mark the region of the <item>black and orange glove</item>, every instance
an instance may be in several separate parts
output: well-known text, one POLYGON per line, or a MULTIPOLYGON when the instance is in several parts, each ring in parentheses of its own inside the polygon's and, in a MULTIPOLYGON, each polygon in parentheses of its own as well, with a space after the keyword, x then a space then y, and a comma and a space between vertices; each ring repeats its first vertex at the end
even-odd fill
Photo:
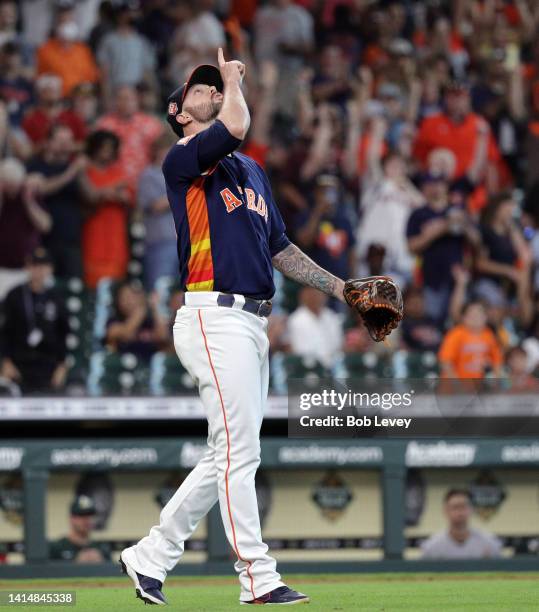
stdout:
POLYGON ((374 276, 358 279, 351 279, 346 281, 343 292, 347 304, 358 311, 372 339, 378 342, 382 340, 396 328, 403 317, 403 302, 401 290, 388 276, 374 276))

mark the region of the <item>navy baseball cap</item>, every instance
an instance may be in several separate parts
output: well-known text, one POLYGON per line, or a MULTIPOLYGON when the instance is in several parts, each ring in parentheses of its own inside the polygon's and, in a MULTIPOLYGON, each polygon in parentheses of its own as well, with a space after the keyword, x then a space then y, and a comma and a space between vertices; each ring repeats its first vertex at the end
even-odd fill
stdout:
POLYGON ((70 514, 73 516, 93 516, 97 514, 97 510, 95 506, 94 501, 88 496, 84 495, 80 495, 73 501, 70 507, 70 514))
POLYGON ((167 120, 172 129, 179 137, 183 137, 183 127, 176 121, 176 117, 182 110, 183 102, 190 88, 195 84, 204 84, 216 87, 217 90, 222 93, 224 88, 223 81, 219 70, 216 66, 210 65, 200 65, 194 69, 185 83, 174 91, 169 97, 167 101, 167 120))
POLYGON ((37 247, 26 257, 26 263, 30 265, 51 264, 52 260, 50 254, 45 248, 41 247, 37 247))

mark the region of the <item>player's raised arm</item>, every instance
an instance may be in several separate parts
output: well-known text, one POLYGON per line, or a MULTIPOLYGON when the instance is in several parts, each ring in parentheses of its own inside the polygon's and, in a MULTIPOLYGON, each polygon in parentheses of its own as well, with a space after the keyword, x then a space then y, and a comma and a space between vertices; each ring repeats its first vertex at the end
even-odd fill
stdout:
POLYGON ((224 86, 223 97, 223 103, 217 118, 222 122, 233 136, 241 140, 245 139, 250 123, 250 116, 248 108, 241 89, 241 85, 245 71, 245 66, 242 62, 236 61, 225 61, 222 49, 218 49, 218 64, 224 86))

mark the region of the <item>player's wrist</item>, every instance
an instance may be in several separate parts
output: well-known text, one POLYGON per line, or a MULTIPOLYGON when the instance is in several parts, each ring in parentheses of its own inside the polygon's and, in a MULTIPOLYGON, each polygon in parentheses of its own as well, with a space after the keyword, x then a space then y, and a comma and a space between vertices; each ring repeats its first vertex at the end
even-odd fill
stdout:
POLYGON ((343 303, 347 303, 345 298, 344 295, 344 289, 345 283, 346 282, 341 279, 336 279, 335 287, 333 296, 343 303))
POLYGON ((233 76, 226 79, 223 79, 224 90, 225 96, 227 88, 229 89, 234 88, 241 91, 241 87, 242 79, 241 77, 233 76))

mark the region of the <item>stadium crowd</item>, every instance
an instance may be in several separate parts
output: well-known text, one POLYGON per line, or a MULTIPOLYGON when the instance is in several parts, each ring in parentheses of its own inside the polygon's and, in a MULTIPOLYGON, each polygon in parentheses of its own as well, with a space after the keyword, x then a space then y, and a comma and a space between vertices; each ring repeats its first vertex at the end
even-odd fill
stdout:
POLYGON ((539 5, 532 0, 206 0, 196 1, 0 0, 0 299, 4 300, 1 340, 2 376, 27 390, 62 389, 69 374, 67 312, 51 281, 53 271, 58 284, 82 278, 85 294, 97 301, 104 281, 118 284, 102 337, 91 348, 133 352, 144 361, 157 351, 170 351, 168 305, 181 303, 181 292, 159 295, 160 279, 176 276, 176 238, 160 166, 174 140, 163 119, 167 95, 200 63, 216 63, 217 47, 246 64, 245 91, 252 117, 250 133, 242 149, 267 171, 290 237, 318 263, 342 278, 379 274, 394 275, 405 291, 405 319, 389 345, 373 346, 360 322, 312 289, 294 289, 280 278, 269 332, 273 353, 303 355, 331 370, 343 355, 376 351, 383 355, 397 351, 437 355, 439 372, 454 377, 505 376, 514 390, 538 389, 534 373, 539 360, 539 5), (144 228, 144 240, 134 245, 130 228, 144 228))

